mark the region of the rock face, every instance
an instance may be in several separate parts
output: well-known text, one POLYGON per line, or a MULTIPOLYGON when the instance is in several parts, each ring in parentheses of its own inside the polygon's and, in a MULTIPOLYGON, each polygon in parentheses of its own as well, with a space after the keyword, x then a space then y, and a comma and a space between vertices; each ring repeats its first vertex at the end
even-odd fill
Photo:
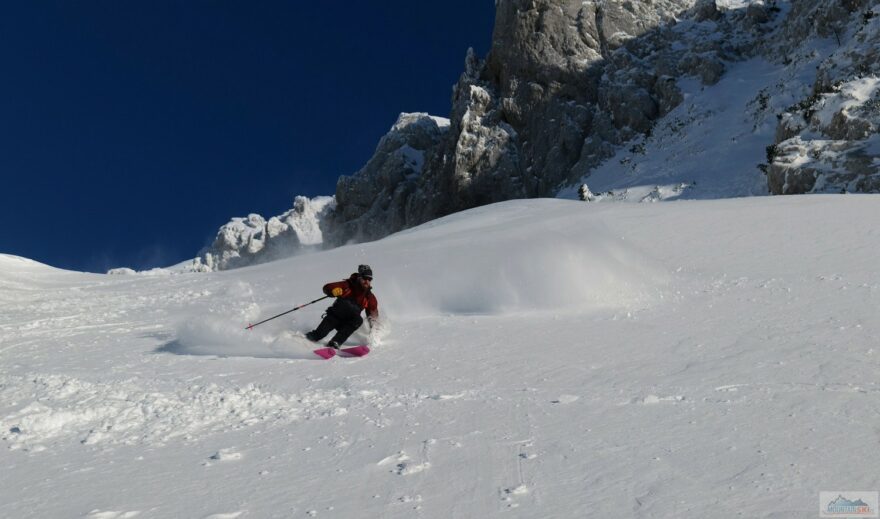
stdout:
POLYGON ((313 199, 299 196, 295 199, 293 208, 285 213, 267 220, 258 214, 251 214, 244 218, 234 218, 220 228, 212 245, 193 260, 191 270, 201 272, 231 269, 289 256, 324 243, 319 221, 335 206, 335 200, 331 197, 317 197, 313 199))
POLYGON ((362 169, 352 176, 343 176, 338 180, 336 192, 336 210, 324 226, 328 231, 329 242, 343 243, 350 240, 360 241, 376 239, 387 234, 389 229, 399 230, 406 225, 409 210, 407 202, 419 184, 426 164, 442 141, 449 128, 449 120, 422 113, 403 113, 391 129, 380 141, 373 156, 362 169))
MULTIPOLYGON (((269 259, 307 244, 296 230, 308 221, 324 247, 374 239, 461 210, 509 199, 558 195, 563 188, 573 190, 598 169, 606 168, 612 155, 621 164, 629 164, 652 143, 652 131, 660 142, 685 127, 717 137, 707 148, 722 146, 730 152, 737 142, 752 142, 750 152, 767 150, 761 172, 754 170, 755 193, 791 194, 814 192, 879 192, 880 183, 880 0, 496 0, 496 17, 491 50, 483 60, 468 49, 462 74, 453 88, 449 120, 421 113, 401 114, 360 172, 338 179, 334 203, 322 202, 319 210, 294 209, 290 217, 264 220, 257 215, 236 219, 222 228, 212 248, 197 261, 196 268, 223 269, 269 259), (712 127, 713 111, 685 102, 684 83, 689 93, 709 91, 739 62, 753 58, 776 68, 780 78, 760 86, 742 114, 754 120, 750 131, 712 127)), ((592 193, 585 187, 580 195, 583 200, 624 201, 634 192, 640 201, 656 201, 701 192, 693 178, 675 178, 678 162, 652 190, 592 193)), ((691 150, 684 149, 675 160, 689 160, 691 150)))
MULTIPOLYGON (((484 61, 468 50, 464 71, 454 88, 449 126, 428 149, 408 143, 408 147, 424 150, 425 164, 419 176, 376 174, 375 162, 385 167, 388 150, 383 142, 364 170, 351 177, 342 177, 337 187, 338 209, 327 223, 332 230, 332 245, 352 239, 376 238, 456 211, 513 198, 553 196, 564 186, 576 184, 630 139, 650 132, 656 120, 667 114, 683 100, 676 80, 684 76, 695 76, 704 85, 714 85, 726 71, 725 63, 750 57, 757 52, 756 40, 768 32, 776 10, 761 3, 738 9, 719 8, 714 1, 665 0, 585 2, 578 0, 501 0, 496 3, 496 20, 491 51, 484 61)), ((393 129, 385 139, 398 141, 401 136, 406 144, 409 138, 393 129)))
POLYGON ((802 99, 780 115, 775 141, 768 149, 768 184, 773 194, 792 194, 830 192, 880 192, 880 78, 880 5, 864 0, 806 0, 795 4, 778 41, 768 46, 770 50, 785 56, 796 54, 799 44, 811 37, 823 37, 836 43, 836 49, 819 63, 810 95, 802 99))
MULTIPOLYGON (((336 195, 338 207, 327 223, 332 245, 360 239, 375 238, 460 210, 507 199, 553 195, 563 183, 576 181, 584 171, 610 154, 614 145, 651 128, 651 121, 664 114, 681 99, 674 83, 654 69, 631 69, 636 60, 629 50, 615 54, 631 41, 656 29, 693 5, 693 0, 664 0, 585 2, 578 0, 498 0, 492 47, 485 61, 468 51, 464 71, 454 88, 448 128, 402 130, 413 123, 412 116, 403 116, 379 145, 375 155, 359 173, 339 180, 336 195), (425 159, 420 171, 404 164, 402 149, 417 150, 425 159)), ((701 55, 691 58, 688 65, 690 72, 704 74, 709 82, 722 73, 721 62, 701 55)), ((678 58, 668 72, 678 74, 678 58)))

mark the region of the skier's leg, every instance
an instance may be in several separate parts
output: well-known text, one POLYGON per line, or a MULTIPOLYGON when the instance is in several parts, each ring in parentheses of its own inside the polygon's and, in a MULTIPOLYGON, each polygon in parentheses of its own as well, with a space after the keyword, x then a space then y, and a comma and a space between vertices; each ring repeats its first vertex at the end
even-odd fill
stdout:
POLYGON ((324 338, 331 331, 335 329, 339 326, 340 322, 336 317, 328 313, 324 318, 316 329, 307 333, 306 336, 310 341, 316 342, 324 338))
POLYGON ((361 326, 363 322, 363 318, 359 315, 354 318, 340 323, 338 327, 336 328, 337 332, 331 340, 341 346, 349 337, 349 336, 361 326))

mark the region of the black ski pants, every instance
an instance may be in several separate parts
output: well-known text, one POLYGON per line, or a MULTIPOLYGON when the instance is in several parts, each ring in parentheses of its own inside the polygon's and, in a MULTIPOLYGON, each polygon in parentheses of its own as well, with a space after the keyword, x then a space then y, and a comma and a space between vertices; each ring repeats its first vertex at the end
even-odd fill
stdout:
POLYGON ((360 316, 362 309, 353 302, 347 299, 337 299, 334 303, 327 311, 325 316, 317 328, 308 334, 309 338, 315 341, 319 341, 332 331, 337 331, 332 340, 341 345, 348 339, 350 335, 360 327, 363 323, 363 318, 360 316))

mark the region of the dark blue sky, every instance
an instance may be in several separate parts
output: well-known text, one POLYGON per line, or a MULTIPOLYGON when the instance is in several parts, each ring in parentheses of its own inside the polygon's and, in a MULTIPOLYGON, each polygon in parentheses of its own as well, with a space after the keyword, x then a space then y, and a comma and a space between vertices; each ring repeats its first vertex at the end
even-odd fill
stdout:
POLYGON ((0 252, 23 256, 63 268, 101 272, 120 265, 140 269, 168 265, 194 256, 230 217, 256 212, 269 217, 291 208, 294 195, 333 195, 337 176, 358 171, 401 111, 424 111, 447 117, 452 86, 461 72, 467 47, 472 46, 483 57, 489 49, 494 18, 493 0, 378 0, 366 2, 241 1, 107 1, 9 2, 0 7, 0 193, 0 252))

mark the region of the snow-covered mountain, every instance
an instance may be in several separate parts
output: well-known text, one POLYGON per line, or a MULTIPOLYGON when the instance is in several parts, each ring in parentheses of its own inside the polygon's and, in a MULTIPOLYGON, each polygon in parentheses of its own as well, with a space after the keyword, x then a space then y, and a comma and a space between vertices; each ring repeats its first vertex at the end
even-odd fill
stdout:
MULTIPOLYGON (((725 64, 726 71, 712 87, 686 78, 677 81, 683 95, 682 102, 654 124, 649 134, 635 138, 616 151, 615 155, 584 177, 585 186, 572 186, 561 191, 560 196, 574 198, 580 190, 584 199, 606 201, 654 201, 666 199, 699 199, 774 194, 876 192, 875 175, 880 160, 875 143, 877 136, 878 106, 876 40, 880 35, 871 3, 804 2, 778 3, 766 11, 765 38, 750 43, 752 50, 736 61, 725 64)), ((709 38, 715 25, 679 23, 672 29, 692 37, 702 29, 709 38)), ((752 3, 745 13, 756 12, 752 3)), ((722 41, 730 40, 728 31, 722 41)))
MULTIPOLYGON (((454 88, 449 119, 420 114, 401 114, 361 171, 339 178, 334 204, 315 216, 325 247, 378 238, 460 210, 509 199, 554 196, 605 201, 647 201, 829 192, 877 192, 880 151, 877 128, 880 123, 880 18, 877 0, 698 0, 582 2, 578 0, 498 0, 492 48, 484 60, 468 50, 462 75, 454 88)), ((276 250, 262 245, 272 231, 261 217, 234 220, 220 231, 213 247, 195 265, 196 269, 230 268, 277 257, 276 250)))
POLYGON ((447 517, 815 517, 819 492, 837 488, 876 490, 876 429, 870 425, 877 408, 878 283, 876 273, 880 200, 876 195, 815 195, 647 204, 594 204, 554 199, 511 201, 464 211, 385 238, 224 272, 162 276, 110 276, 62 271, 21 258, 0 257, 0 516, 52 518, 447 517), (317 323, 326 305, 316 304, 247 331, 244 326, 320 296, 322 283, 346 277, 360 263, 372 264, 384 334, 357 333, 353 341, 372 341, 367 358, 319 360, 301 335, 317 323))
MULTIPOLYGON (((219 229, 213 243, 194 259, 164 270, 206 272, 223 270, 261 263, 352 241, 361 241, 378 238, 389 234, 386 226, 374 227, 366 216, 376 215, 384 220, 395 220, 394 228, 405 228, 406 217, 402 210, 390 215, 387 206, 376 205, 376 200, 385 199, 414 188, 424 167, 426 151, 436 146, 449 127, 449 120, 424 113, 402 113, 386 135, 381 140, 373 156, 356 175, 341 178, 335 195, 310 198, 299 196, 295 197, 293 209, 267 220, 258 214, 233 218, 219 229)), ((110 272, 118 275, 135 273, 130 269, 115 269, 110 272)))
POLYGON ((492 52, 483 60, 469 51, 449 118, 402 113, 361 171, 340 179, 335 197, 296 198, 293 209, 276 217, 233 218, 197 260, 140 275, 100 275, 63 271, 25 258, 0 256, 0 517, 82 518, 408 517, 815 517, 819 493, 841 488, 875 491, 877 384, 880 285, 876 273, 880 194, 831 194, 777 197, 751 195, 876 191, 878 110, 878 3, 865 0, 758 1, 754 0, 647 1, 499 0, 492 52), (381 321, 350 339, 373 348, 367 357, 320 360, 305 337, 329 304, 322 301, 246 331, 246 326, 321 296, 322 284, 345 278, 363 262, 372 265, 381 321))

